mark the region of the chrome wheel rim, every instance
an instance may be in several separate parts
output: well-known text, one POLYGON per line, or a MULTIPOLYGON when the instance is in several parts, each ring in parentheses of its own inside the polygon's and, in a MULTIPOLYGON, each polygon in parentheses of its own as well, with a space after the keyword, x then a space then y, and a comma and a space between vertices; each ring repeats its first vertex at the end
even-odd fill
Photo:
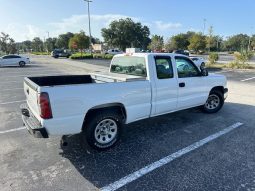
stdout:
POLYGON ((100 143, 101 144, 105 144, 109 143, 116 137, 117 133, 117 124, 114 120, 110 119, 104 119, 96 126, 95 131, 95 137, 96 141, 100 143))
POLYGON ((218 95, 213 94, 209 96, 206 102, 205 107, 210 110, 212 110, 218 107, 220 103, 220 99, 218 95))

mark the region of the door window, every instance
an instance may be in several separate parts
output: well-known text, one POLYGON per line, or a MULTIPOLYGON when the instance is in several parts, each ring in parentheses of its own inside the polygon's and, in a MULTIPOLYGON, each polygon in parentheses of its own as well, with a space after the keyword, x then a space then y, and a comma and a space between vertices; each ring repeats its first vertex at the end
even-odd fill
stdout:
POLYGON ((190 59, 183 57, 175 57, 176 65, 179 79, 180 78, 195 77, 199 76, 199 71, 197 67, 195 65, 190 59))
POLYGON ((172 65, 171 59, 170 57, 162 56, 157 56, 156 55, 155 60, 157 75, 158 79, 167 79, 172 78, 174 77, 172 65))

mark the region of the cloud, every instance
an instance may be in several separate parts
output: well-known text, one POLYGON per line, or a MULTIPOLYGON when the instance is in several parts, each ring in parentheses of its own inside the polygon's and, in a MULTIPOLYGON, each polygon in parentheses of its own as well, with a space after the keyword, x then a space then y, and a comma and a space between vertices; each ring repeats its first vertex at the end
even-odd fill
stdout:
MULTIPOLYGON (((51 37, 56 37, 61 34, 68 32, 74 32, 72 33, 78 32, 82 30, 89 34, 88 19, 88 15, 83 14, 81 15, 73 15, 67 18, 63 18, 62 20, 56 22, 46 23, 42 23, 41 25, 37 25, 16 23, 11 23, 6 27, 0 27, 0 31, 3 31, 9 34, 13 38, 17 41, 31 40, 35 37, 39 37, 42 39, 47 36, 47 31, 49 31, 51 37)), ((101 34, 101 29, 108 26, 112 21, 126 18, 130 18, 136 22, 140 22, 144 25, 148 26, 151 30, 151 34, 156 34, 160 35, 167 36, 180 32, 183 29, 182 24, 178 23, 167 22, 161 21, 156 21, 146 20, 142 18, 125 15, 119 14, 105 14, 101 15, 97 14, 91 14, 91 24, 92 36, 102 39, 101 34)))
POLYGON ((40 28, 33 25, 25 25, 18 23, 9 23, 6 27, 0 30, 1 31, 6 33, 10 35, 10 37, 15 39, 15 41, 18 41, 31 40, 35 37, 39 37, 38 36, 42 37, 46 35, 46 32, 40 28))
POLYGON ((179 23, 175 23, 167 22, 166 23, 162 21, 155 21, 154 23, 157 29, 161 31, 167 31, 171 30, 180 29, 182 26, 183 25, 179 23))
MULTIPOLYGON (((60 20, 62 21, 57 22, 49 23, 49 25, 52 29, 55 32, 51 33, 56 36, 62 33, 66 33, 67 31, 76 32, 83 30, 88 34, 88 27, 89 29, 88 22, 88 15, 72 15, 71 17, 60 20)), ((126 18, 130 18, 135 21, 138 21, 139 19, 135 17, 131 17, 126 15, 114 14, 106 14, 104 15, 92 15, 90 16, 91 20, 91 25, 93 36, 100 37, 101 35, 101 29, 108 26, 112 21, 121 19, 126 18)))

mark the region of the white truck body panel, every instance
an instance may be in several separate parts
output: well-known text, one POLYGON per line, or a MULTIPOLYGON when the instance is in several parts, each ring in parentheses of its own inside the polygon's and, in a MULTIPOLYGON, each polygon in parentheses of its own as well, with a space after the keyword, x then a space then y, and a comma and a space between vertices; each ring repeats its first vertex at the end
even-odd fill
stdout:
MULTIPOLYGON (((178 78, 178 73, 175 64, 175 54, 136 53, 129 56, 144 57, 146 65, 147 77, 133 76, 124 74, 106 73, 97 73, 91 74, 94 83, 82 84, 47 86, 38 86, 26 78, 26 80, 30 86, 24 83, 24 89, 29 107, 35 116, 46 129, 49 135, 56 135, 75 134, 81 132, 84 119, 88 111, 94 108, 102 107, 113 104, 120 104, 124 106, 126 114, 125 124, 130 123, 138 120, 193 107, 201 105, 205 103, 212 88, 218 86, 226 88, 226 78, 221 75, 210 74, 209 76, 200 76, 189 78, 178 78), (157 74, 154 56, 169 56, 172 62, 174 77, 167 79, 158 79, 157 74), (39 117, 39 108, 37 102, 38 93, 46 91, 49 95, 53 118, 45 120, 39 117), (180 82, 187 85, 183 88, 179 87, 180 82), (28 89, 30 94, 26 94, 28 89)), ((127 56, 123 54, 114 56, 116 57, 127 56)))

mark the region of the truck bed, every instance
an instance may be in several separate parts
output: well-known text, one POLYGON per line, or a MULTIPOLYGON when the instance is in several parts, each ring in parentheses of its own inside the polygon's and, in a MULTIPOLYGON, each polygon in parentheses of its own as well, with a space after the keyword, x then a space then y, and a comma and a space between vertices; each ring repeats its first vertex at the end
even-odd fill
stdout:
POLYGON ((31 84, 30 85, 43 87, 50 86, 71 85, 81 84, 100 83, 122 82, 135 81, 142 80, 146 80, 146 78, 137 76, 131 76, 123 74, 119 75, 118 74, 106 73, 92 73, 89 75, 71 75, 51 76, 32 77, 28 77, 28 78, 31 82, 27 84, 31 84))
POLYGON ((34 77, 29 77, 27 78, 36 84, 36 85, 41 86, 51 86, 64 85, 81 84, 93 83, 93 80, 90 75, 63 75, 59 76, 52 76, 34 77))

